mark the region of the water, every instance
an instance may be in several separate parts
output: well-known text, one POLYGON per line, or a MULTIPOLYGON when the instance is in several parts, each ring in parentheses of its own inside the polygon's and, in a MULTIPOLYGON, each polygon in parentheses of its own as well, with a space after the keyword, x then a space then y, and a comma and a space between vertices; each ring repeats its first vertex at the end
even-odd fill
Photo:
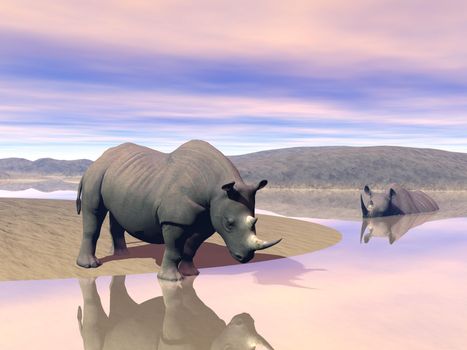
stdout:
POLYGON ((336 228, 344 235, 342 241, 328 249, 295 257, 250 264, 202 269, 200 277, 177 284, 159 282, 154 274, 131 275, 124 277, 100 277, 96 279, 0 282, 0 349, 46 348, 51 349, 207 349, 212 343, 214 348, 251 349, 255 343, 260 350, 269 344, 275 349, 467 349, 467 257, 467 218, 455 218, 431 221, 423 217, 415 220, 369 223, 362 235, 362 223, 355 221, 306 219, 336 228))
POLYGON ((0 198, 32 198, 53 199, 57 199, 76 200, 77 191, 67 190, 60 190, 49 192, 43 192, 32 188, 27 189, 18 191, 0 190, 0 198))

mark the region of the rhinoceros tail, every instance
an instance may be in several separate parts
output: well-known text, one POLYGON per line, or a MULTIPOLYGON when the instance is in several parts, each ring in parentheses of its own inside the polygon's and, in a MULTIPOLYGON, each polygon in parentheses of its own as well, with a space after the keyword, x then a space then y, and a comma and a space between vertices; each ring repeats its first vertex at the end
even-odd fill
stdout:
POLYGON ((81 209, 81 200, 82 184, 83 178, 81 178, 78 189, 77 194, 76 205, 77 213, 79 216, 81 209))

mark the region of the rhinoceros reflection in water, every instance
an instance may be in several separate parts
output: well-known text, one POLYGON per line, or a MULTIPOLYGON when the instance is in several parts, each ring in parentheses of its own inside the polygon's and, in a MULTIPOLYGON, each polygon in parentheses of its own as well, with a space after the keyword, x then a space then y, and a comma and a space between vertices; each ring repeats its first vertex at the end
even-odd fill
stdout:
POLYGON ((219 349, 253 349, 260 345, 267 349, 273 349, 267 341, 256 332, 253 318, 247 313, 237 314, 228 325, 199 299, 193 287, 193 278, 188 278, 179 285, 160 281, 163 296, 152 298, 140 304, 133 301, 126 289, 124 276, 117 276, 112 278, 110 289, 110 308, 108 317, 104 310, 95 283, 95 279, 87 279, 79 280, 84 302, 83 310, 78 307, 78 322, 85 350, 124 349, 138 350, 153 349, 188 349, 192 350, 201 349, 221 350, 219 349))
POLYGON ((384 217, 370 218, 363 219, 361 229, 360 238, 360 242, 364 241, 367 244, 372 237, 386 237, 389 239, 389 243, 392 244, 399 239, 411 229, 424 223, 431 219, 436 215, 433 213, 422 213, 424 214, 398 215, 384 217), (364 233, 368 228, 368 233, 364 233))

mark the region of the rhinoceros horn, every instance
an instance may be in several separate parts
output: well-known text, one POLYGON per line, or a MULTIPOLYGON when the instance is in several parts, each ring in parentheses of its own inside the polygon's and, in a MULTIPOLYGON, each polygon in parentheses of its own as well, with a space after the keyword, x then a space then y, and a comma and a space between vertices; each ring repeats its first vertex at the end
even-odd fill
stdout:
POLYGON ((260 239, 255 235, 253 234, 249 237, 248 242, 248 244, 252 250, 260 250, 268 248, 275 245, 280 242, 282 238, 272 241, 268 242, 260 239))

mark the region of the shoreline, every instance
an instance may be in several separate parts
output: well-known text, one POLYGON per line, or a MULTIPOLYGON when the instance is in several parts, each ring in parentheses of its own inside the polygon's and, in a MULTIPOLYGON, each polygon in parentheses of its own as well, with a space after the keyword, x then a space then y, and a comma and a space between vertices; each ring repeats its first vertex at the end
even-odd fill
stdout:
MULTIPOLYGON (((43 175, 38 174, 36 175, 23 176, 20 174, 13 174, 9 178, 0 178, 0 190, 21 190, 29 188, 40 189, 47 188, 47 191, 60 190, 72 190, 78 187, 81 176, 43 175)), ((278 191, 301 192, 350 192, 361 191, 364 184, 362 184, 362 188, 354 187, 336 187, 331 184, 327 187, 312 187, 304 185, 288 186, 275 185, 271 183, 262 191, 278 191)), ((435 193, 444 192, 448 193, 467 192, 467 184, 463 187, 458 188, 452 187, 443 188, 416 186, 412 186, 401 184, 405 187, 412 190, 418 190, 435 193)), ((386 189, 386 187, 374 185, 370 183, 371 187, 378 191, 386 189)))
MULTIPOLYGON (((82 218, 76 214, 75 204, 73 200, 0 198, 0 258, 2 262, 0 266, 0 281, 39 279, 52 279, 157 272, 164 250, 164 245, 146 244, 126 234, 130 255, 122 257, 109 254, 112 245, 108 227, 108 218, 104 221, 97 247, 96 255, 105 263, 96 269, 84 269, 74 265, 81 241, 82 231, 82 218)), ((305 254, 330 247, 338 243, 342 238, 340 233, 333 229, 317 224, 295 219, 258 214, 257 233, 261 239, 268 240, 283 237, 282 243, 257 253, 251 263, 305 254)), ((222 266, 239 264, 230 255, 219 235, 214 233, 201 247, 195 258, 195 264, 200 268, 222 266)))

